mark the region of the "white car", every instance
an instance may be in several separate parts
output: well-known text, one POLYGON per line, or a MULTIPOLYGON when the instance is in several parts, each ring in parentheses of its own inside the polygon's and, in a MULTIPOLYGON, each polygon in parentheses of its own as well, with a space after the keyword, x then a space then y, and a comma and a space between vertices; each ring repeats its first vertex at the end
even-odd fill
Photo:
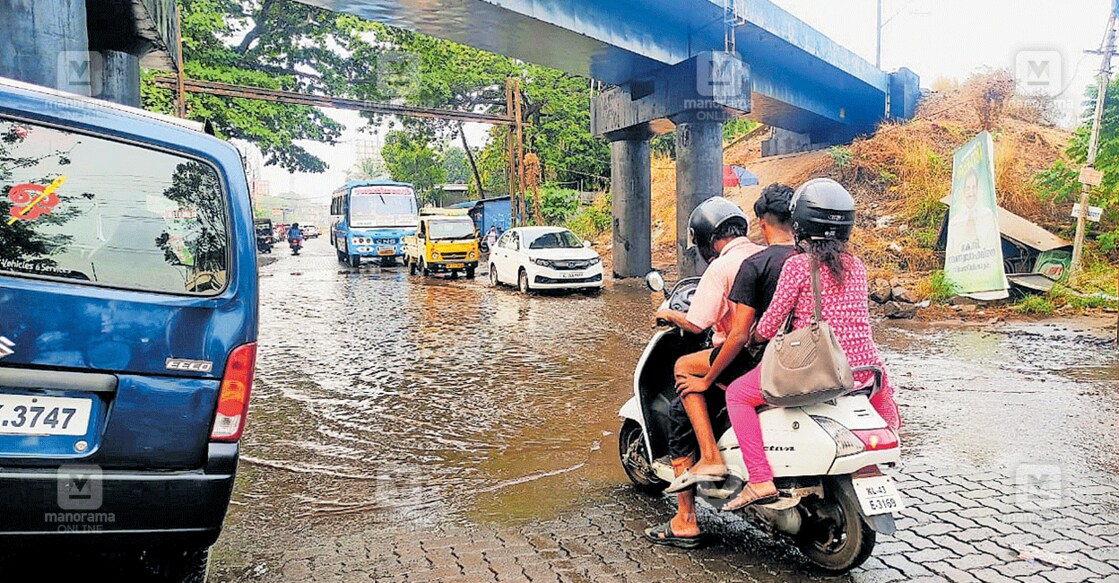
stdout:
POLYGON ((523 292, 548 289, 597 289, 603 286, 603 271, 601 259, 596 252, 589 248, 589 242, 584 242, 568 229, 557 227, 521 227, 508 230, 500 237, 491 252, 489 260, 490 282, 496 286, 503 283, 514 284, 523 292))

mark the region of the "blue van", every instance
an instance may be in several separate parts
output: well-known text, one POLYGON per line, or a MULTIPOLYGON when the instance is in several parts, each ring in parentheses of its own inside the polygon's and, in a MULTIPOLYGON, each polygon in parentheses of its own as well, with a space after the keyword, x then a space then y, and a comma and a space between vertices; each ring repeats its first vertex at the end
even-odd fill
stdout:
POLYGON ((403 237, 415 235, 418 224, 418 205, 412 185, 388 180, 355 180, 348 182, 333 193, 331 205, 331 240, 340 261, 348 262, 352 267, 358 267, 364 257, 378 258, 383 265, 391 265, 404 255, 403 237))
POLYGON ((57 544, 72 550, 105 547, 115 552, 135 550, 163 572, 189 579, 205 572, 209 546, 217 540, 230 500, 254 369, 258 326, 258 292, 253 223, 246 180, 238 152, 226 142, 143 111, 0 79, 0 548, 57 544))

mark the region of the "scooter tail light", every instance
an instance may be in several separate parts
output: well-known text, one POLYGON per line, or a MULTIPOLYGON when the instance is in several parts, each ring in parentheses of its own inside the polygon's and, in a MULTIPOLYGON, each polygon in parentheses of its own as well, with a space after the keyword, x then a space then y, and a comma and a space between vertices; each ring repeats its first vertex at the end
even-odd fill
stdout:
POLYGON ((897 434, 891 428, 881 428, 883 429, 865 430, 850 430, 865 446, 867 450, 875 451, 896 448, 900 445, 897 434))
POLYGON ((812 416, 812 419, 816 421, 832 438, 835 442, 837 447, 836 457, 843 457, 857 454, 865 451, 864 443, 857 438, 851 431, 837 421, 826 417, 812 416))
POLYGON ((210 439, 214 441, 235 442, 239 440, 242 434, 246 418, 253 377, 255 369, 256 342, 242 345, 236 348, 229 354, 221 383, 216 411, 214 417, 210 439))

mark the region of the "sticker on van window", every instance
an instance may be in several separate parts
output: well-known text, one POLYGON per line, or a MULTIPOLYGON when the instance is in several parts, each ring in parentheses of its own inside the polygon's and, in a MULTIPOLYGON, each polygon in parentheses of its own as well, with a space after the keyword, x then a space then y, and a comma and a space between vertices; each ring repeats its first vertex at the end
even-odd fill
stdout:
POLYGON ((47 186, 29 183, 13 185, 9 190, 8 199, 13 203, 9 212, 11 217, 6 224, 12 225, 18 220, 30 221, 36 219, 44 214, 50 214, 52 209, 60 202, 59 197, 54 193, 62 184, 65 180, 65 176, 60 176, 47 186))

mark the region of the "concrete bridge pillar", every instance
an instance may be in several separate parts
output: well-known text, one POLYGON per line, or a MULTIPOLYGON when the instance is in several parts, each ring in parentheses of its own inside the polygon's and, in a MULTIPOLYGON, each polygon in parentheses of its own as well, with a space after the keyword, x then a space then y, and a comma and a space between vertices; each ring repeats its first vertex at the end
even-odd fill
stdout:
POLYGON ((676 160, 677 233, 676 250, 678 275, 682 278, 701 274, 706 267, 706 263, 694 247, 689 247, 688 220, 691 213, 701 202, 715 196, 723 196, 722 176, 723 172, 722 128, 727 114, 719 110, 702 110, 681 113, 671 118, 675 124, 676 160))
POLYGON ((0 76, 88 96, 91 81, 89 68, 86 0, 0 0, 0 76))
POLYGON ((645 123, 625 130, 610 133, 605 136, 611 143, 611 188, 613 225, 612 269, 615 277, 631 277, 642 276, 651 271, 651 167, 649 140, 654 134, 645 123))
POLYGON ((100 73, 100 93, 95 97, 129 106, 140 107, 140 60, 138 56, 127 52, 112 50, 104 50, 100 52, 102 64, 101 70, 95 73, 100 73))

